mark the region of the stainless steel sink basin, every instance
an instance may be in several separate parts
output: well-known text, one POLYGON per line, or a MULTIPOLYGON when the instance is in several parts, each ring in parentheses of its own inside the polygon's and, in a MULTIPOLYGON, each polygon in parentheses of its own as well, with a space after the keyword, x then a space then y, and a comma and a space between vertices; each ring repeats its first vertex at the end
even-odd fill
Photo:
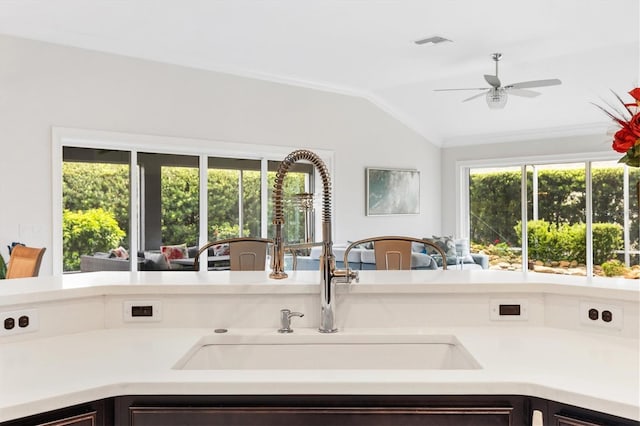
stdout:
POLYGON ((298 369, 408 369, 412 370, 447 369, 477 369, 482 368, 461 343, 453 335, 392 335, 352 335, 299 334, 279 335, 275 333, 271 335, 214 335, 203 338, 179 360, 173 369, 200 370, 298 369))

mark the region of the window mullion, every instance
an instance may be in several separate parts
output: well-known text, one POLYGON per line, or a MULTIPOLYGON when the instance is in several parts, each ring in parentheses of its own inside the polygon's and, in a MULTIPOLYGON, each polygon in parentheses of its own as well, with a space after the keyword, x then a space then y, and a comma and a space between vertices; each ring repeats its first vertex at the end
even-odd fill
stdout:
POLYGON ((592 226, 593 222, 592 201, 593 198, 592 193, 592 188, 591 161, 587 161, 585 164, 586 190, 585 204, 586 238, 586 275, 589 280, 593 277, 593 241, 592 226))
POLYGON ((138 267, 137 256, 139 249, 139 235, 140 207, 141 205, 139 197, 140 191, 140 182, 138 176, 137 158, 138 152, 135 148, 130 151, 129 176, 130 183, 129 222, 129 247, 130 271, 137 271, 138 267))
POLYGON ((260 192, 261 196, 261 238, 268 238, 268 199, 270 195, 268 188, 268 161, 265 157, 261 161, 261 165, 260 184, 261 188, 260 192))
POLYGON ((527 199, 527 166, 522 164, 521 169, 521 224, 522 222, 521 231, 521 264, 522 270, 526 275, 528 272, 528 222, 527 199))
POLYGON ((244 232, 243 230, 244 226, 244 222, 243 193, 243 175, 244 171, 240 168, 238 175, 238 213, 239 237, 244 237, 244 232))
POLYGON ((631 225, 630 216, 630 202, 629 197, 630 193, 629 180, 629 167, 625 165, 623 175, 623 209, 624 213, 623 220, 623 227, 624 261, 626 266, 630 266, 630 229, 631 225))
MULTIPOLYGON (((208 226, 209 228, 208 219, 208 157, 205 155, 200 155, 199 158, 199 226, 198 247, 202 247, 208 240, 208 226)), ((206 262, 206 251, 200 260, 200 262, 206 262)))

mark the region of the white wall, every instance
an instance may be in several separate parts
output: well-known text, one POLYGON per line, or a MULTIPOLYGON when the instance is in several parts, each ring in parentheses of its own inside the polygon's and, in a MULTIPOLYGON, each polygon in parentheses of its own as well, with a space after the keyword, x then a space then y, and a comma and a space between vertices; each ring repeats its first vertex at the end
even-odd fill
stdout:
MULTIPOLYGON (((335 173, 332 177, 335 190, 335 242, 383 234, 429 235, 440 232, 440 150, 420 136, 369 102, 360 98, 118 56, 8 37, 0 35, 0 181, 0 252, 7 259, 6 243, 21 241, 29 245, 52 247, 51 130, 53 126, 246 143, 333 150, 335 154, 335 173), (413 168, 421 170, 421 215, 367 218, 364 213, 364 169, 370 167, 413 168)), ((52 270, 50 251, 44 258, 41 274, 50 274, 52 270)))

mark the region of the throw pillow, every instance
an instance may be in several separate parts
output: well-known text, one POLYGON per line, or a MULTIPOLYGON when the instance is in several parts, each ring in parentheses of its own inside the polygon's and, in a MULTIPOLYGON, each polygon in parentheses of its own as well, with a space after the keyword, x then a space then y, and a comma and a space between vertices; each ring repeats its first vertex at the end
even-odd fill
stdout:
POLYGON ((167 260, 182 259, 187 258, 188 254, 186 244, 182 244, 180 245, 173 245, 161 246, 160 249, 161 253, 165 256, 167 260))
POLYGON ((170 266, 165 255, 162 253, 146 251, 144 252, 145 264, 145 269, 150 270, 166 270, 170 269, 170 266))
MULTIPOLYGON (((354 248, 365 249, 373 249, 374 243, 370 241, 371 242, 367 242, 354 246, 354 248)), ((348 244, 354 243, 351 241, 347 241, 348 244)))
POLYGON ((121 246, 119 247, 111 250, 110 253, 110 257, 113 257, 121 259, 126 260, 130 257, 127 250, 121 246))
MULTIPOLYGON (((425 240, 437 246, 442 249, 445 254, 447 258, 452 257, 455 259, 456 255, 456 248, 454 239, 450 236, 432 236, 432 238, 425 238, 425 240)), ((427 246, 427 252, 431 254, 436 253, 435 250, 431 249, 427 246)))
POLYGON ((230 248, 229 244, 219 244, 213 246, 213 255, 216 256, 226 256, 230 255, 230 248))
POLYGON ((421 243, 415 242, 413 242, 411 243, 412 247, 412 252, 415 253, 427 253, 425 245, 421 243))

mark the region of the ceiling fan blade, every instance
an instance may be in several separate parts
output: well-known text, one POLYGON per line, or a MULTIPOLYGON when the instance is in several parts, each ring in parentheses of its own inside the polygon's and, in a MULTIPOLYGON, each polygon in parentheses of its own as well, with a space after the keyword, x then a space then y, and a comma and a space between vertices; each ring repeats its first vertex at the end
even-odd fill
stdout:
POLYGON ((496 88, 500 87, 501 83, 498 77, 494 75, 486 75, 485 73, 484 77, 488 84, 489 84, 493 87, 496 88))
POLYGON ((509 89, 508 93, 512 95, 531 98, 539 96, 541 93, 535 91, 522 89, 518 89, 512 88, 513 89, 509 89))
POLYGON ((522 82, 511 84, 504 87, 508 88, 521 89, 541 87, 560 85, 561 81, 558 79, 547 79, 545 80, 539 80, 522 82))
POLYGON ((460 88, 442 89, 435 89, 432 91, 456 91, 475 90, 487 90, 486 86, 485 88, 460 88))
POLYGON ((485 95, 489 91, 485 91, 485 92, 480 93, 465 99, 461 102, 466 102, 485 95))

